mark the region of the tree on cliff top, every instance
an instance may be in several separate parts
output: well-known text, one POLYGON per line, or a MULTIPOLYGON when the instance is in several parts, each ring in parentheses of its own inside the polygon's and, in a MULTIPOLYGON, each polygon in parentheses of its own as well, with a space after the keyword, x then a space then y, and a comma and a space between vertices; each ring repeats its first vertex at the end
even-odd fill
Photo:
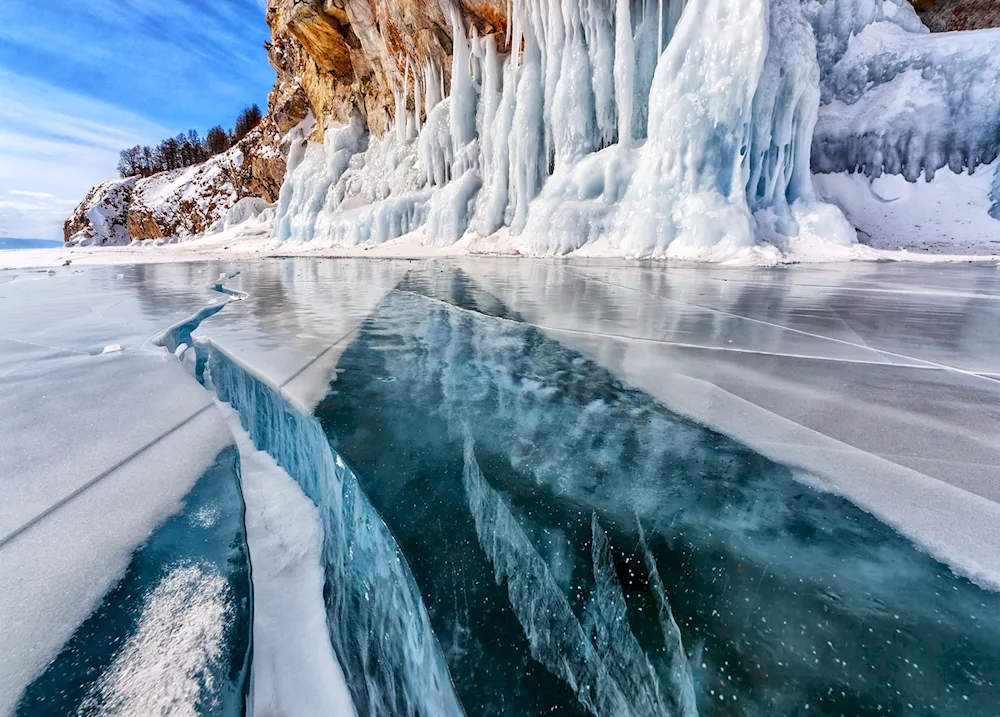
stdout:
POLYGON ((208 131, 205 142, 205 148, 210 157, 224 152, 230 148, 230 139, 229 135, 222 127, 217 125, 208 131))
POLYGON ((147 146, 137 146, 120 151, 120 160, 117 168, 122 177, 138 176, 147 177, 159 172, 186 167, 201 163, 210 157, 227 151, 230 147, 244 138, 261 120, 263 116, 259 106, 255 104, 240 111, 234 130, 228 132, 221 126, 217 125, 209 130, 203 142, 195 129, 164 140, 154 148, 147 146))
POLYGON ((262 119, 262 114, 258 104, 254 104, 244 109, 240 114, 237 119, 233 134, 233 143, 235 144, 245 137, 262 119))

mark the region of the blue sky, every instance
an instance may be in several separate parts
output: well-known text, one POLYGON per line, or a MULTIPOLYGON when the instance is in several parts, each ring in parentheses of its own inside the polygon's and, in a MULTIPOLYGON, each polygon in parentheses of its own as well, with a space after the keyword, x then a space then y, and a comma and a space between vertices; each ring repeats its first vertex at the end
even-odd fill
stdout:
POLYGON ((61 224, 93 184, 115 176, 119 149, 138 144, 150 144, 194 127, 202 134, 215 123, 231 128, 240 109, 255 102, 266 110, 266 97, 275 79, 262 43, 269 38, 261 0, 0 0, 0 236, 62 238, 61 224))

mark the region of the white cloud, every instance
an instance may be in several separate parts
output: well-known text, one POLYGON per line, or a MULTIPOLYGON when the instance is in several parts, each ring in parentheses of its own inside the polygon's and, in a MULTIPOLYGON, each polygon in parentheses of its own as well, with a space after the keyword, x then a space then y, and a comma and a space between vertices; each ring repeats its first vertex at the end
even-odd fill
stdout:
POLYGON ((137 144, 153 144, 172 133, 169 129, 121 108, 0 69, 0 180, 0 234, 33 238, 61 238, 63 222, 93 185, 115 176, 119 150, 137 144))
POLYGON ((54 199, 56 195, 46 192, 40 192, 15 189, 8 190, 8 195, 27 197, 39 199, 54 199))

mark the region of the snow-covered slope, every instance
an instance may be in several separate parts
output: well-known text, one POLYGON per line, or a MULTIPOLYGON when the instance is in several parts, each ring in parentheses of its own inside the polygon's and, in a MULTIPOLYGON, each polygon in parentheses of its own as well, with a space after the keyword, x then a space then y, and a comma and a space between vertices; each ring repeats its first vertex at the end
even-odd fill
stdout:
POLYGON ((237 213, 241 219, 258 215, 268 201, 273 201, 284 174, 284 160, 277 128, 266 119, 236 146, 197 165, 159 173, 148 177, 111 180, 95 187, 77 208, 64 227, 65 241, 71 245, 122 245, 134 240, 183 239, 203 234, 214 227, 232 226, 236 217, 226 217, 242 198, 258 201, 243 204, 237 213))

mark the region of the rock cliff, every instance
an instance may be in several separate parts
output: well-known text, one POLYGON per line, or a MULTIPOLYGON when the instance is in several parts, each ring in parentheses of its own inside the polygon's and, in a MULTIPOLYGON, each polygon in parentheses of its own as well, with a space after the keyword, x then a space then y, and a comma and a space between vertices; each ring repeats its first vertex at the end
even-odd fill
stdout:
MULTIPOLYGON (((395 114, 395 92, 406 80, 412 88, 415 77, 433 77, 443 88, 450 82, 452 51, 452 25, 445 11, 450 6, 436 0, 268 0, 267 19, 273 37, 268 46, 270 60, 279 77, 269 100, 270 111, 280 128, 288 129, 302 119, 310 108, 317 119, 315 139, 321 139, 321 129, 330 120, 345 124, 356 107, 378 137, 386 132, 395 114)), ((507 2, 500 0, 463 0, 456 5, 465 25, 481 35, 495 33, 505 38, 507 31, 507 2)), ((413 110, 412 96, 407 109, 413 110)))
POLYGON ((282 135, 272 117, 267 117, 231 149, 200 164, 160 173, 144 178, 115 179, 94 187, 64 224, 64 241, 83 245, 122 245, 134 239, 147 240, 176 237, 181 238, 203 233, 222 219, 238 200, 244 197, 256 197, 270 203, 276 200, 284 177, 287 149, 280 146, 282 135))
MULTIPOLYGON (((268 46, 270 61, 279 76, 268 103, 279 128, 285 131, 303 119, 311 108, 318 121, 312 139, 322 142, 322 128, 331 120, 345 125, 354 109, 358 109, 375 136, 385 135, 395 114, 395 91, 407 80, 411 88, 415 77, 435 76, 444 88, 449 85, 452 61, 452 25, 446 13, 449 0, 268 0, 267 19, 273 37, 268 46)), ((931 31, 950 31, 1000 26, 1000 4, 993 0, 911 0, 931 31)), ((500 0, 460 0, 456 5, 465 26, 481 35, 497 33, 501 51, 506 49, 508 3, 500 0)), ((412 96, 407 101, 407 111, 414 111, 412 96)))

